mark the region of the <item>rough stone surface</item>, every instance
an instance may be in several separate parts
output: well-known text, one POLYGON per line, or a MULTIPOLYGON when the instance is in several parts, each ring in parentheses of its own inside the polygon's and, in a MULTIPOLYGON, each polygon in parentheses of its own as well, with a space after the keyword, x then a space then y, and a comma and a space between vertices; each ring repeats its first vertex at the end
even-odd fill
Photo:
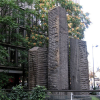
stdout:
POLYGON ((59 89, 57 90, 67 89, 68 91, 68 28, 67 24, 66 13, 65 9, 64 9, 60 7, 57 7, 49 11, 48 17, 49 33, 49 40, 48 57, 48 89, 59 89))
POLYGON ((28 73, 29 77, 28 75, 29 83, 29 89, 31 89, 37 85, 44 86, 47 88, 47 49, 45 48, 39 47, 35 47, 29 50, 29 75, 28 73))
MULTIPOLYGON (((89 90, 89 81, 88 66, 87 53, 87 49, 86 42, 84 41, 79 40, 75 39, 70 39, 70 70, 71 84, 71 90, 89 90)), ((85 93, 85 92, 83 93, 74 93, 77 94, 83 94, 85 95, 89 93, 85 93)))
MULTIPOLYGON (((31 89, 37 85, 39 85, 47 87, 48 90, 55 90, 53 89, 59 90, 63 90, 61 89, 67 90, 71 89, 72 90, 88 90, 89 88, 89 80, 88 69, 87 50, 86 42, 84 41, 79 40, 75 39, 68 39, 68 28, 67 24, 66 13, 65 9, 64 9, 60 7, 57 7, 49 11, 48 15, 48 19, 49 31, 48 29, 49 35, 49 45, 48 52, 46 48, 36 47, 33 48, 29 50, 29 89, 31 89), (70 63, 68 64, 68 53, 70 54, 70 58, 69 59, 70 63), (70 50, 68 47, 70 43, 70 50), (69 65, 69 67, 67 66, 69 65)), ((84 92, 84 93, 75 92, 74 94, 81 94, 86 95, 89 93, 84 92)), ((55 94, 63 95, 67 93, 59 93, 55 92, 54 94, 55 94)), ((65 97, 61 97, 62 99, 63 100, 64 98, 65 97)))

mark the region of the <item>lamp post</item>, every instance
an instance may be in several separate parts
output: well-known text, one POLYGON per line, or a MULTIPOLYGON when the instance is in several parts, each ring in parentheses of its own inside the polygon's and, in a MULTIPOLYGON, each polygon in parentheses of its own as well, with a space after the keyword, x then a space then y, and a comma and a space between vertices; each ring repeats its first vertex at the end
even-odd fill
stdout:
POLYGON ((94 46, 92 44, 92 51, 93 63, 93 73, 94 85, 94 90, 95 88, 95 81, 94 70, 94 58, 93 51, 93 47, 98 47, 98 45, 94 46))

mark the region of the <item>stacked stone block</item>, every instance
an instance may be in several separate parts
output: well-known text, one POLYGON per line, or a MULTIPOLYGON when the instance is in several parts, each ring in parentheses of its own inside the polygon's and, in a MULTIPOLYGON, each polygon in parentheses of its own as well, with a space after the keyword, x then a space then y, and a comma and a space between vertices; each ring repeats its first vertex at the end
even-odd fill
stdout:
MULTIPOLYGON (((70 39, 70 71, 71 85, 71 90, 89 90, 89 82, 88 67, 87 52, 87 48, 86 43, 87 42, 79 40, 75 39, 70 39)), ((74 93, 77 94, 83 94, 85 95, 89 93, 85 93, 85 92, 83 93, 74 93)))
POLYGON ((49 11, 48 18, 49 32, 48 30, 49 34, 49 40, 48 57, 48 89, 55 89, 60 90, 64 89, 68 90, 68 29, 67 24, 66 13, 65 9, 60 7, 57 7, 49 11))
POLYGON ((45 48, 39 47, 35 47, 29 50, 29 78, 28 76, 29 80, 29 89, 31 89, 37 85, 44 86, 47 88, 47 49, 45 48))
MULTIPOLYGON (((55 90, 53 89, 60 90, 68 90, 70 85, 70 89, 73 90, 88 90, 89 88, 89 79, 88 70, 87 51, 86 42, 84 41, 79 40, 75 39, 68 39, 68 29, 67 24, 66 13, 65 9, 60 7, 57 7, 49 11, 48 15, 48 19, 49 31, 48 29, 49 35, 49 43, 48 52, 46 48, 36 47, 33 48, 29 50, 29 89, 36 86, 37 85, 39 85, 47 87, 48 90, 55 90), (68 68, 68 54, 70 52, 70 65, 68 68), (70 49, 68 50, 69 45, 70 45, 70 49)), ((75 94, 83 94, 85 95, 89 93, 80 93, 73 93, 75 94)), ((59 95, 62 95, 64 93, 59 93, 59 95)), ((60 97, 63 99, 65 98, 60 97)))

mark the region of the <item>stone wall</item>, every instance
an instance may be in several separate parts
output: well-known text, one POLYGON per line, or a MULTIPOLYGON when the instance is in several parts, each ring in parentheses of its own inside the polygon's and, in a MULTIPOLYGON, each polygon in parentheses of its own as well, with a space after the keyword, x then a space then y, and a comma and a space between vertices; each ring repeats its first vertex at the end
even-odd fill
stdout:
MULTIPOLYGON (((87 49, 86 42, 84 41, 79 40, 75 39, 70 39, 70 71, 71 85, 71 90, 88 90, 89 88, 89 81, 88 66, 87 53, 87 49)), ((77 94, 88 94, 84 92, 85 93, 74 93, 77 94)))
POLYGON ((48 89, 56 89, 60 90, 64 89, 68 90, 68 46, 67 48, 68 44, 68 29, 67 24, 66 13, 65 9, 64 9, 60 7, 57 7, 49 11, 48 18, 48 22, 49 28, 48 33, 49 31, 49 40, 48 57, 48 89))
POLYGON ((31 89, 37 85, 44 86, 47 88, 47 60, 48 62, 47 57, 47 49, 45 48, 39 47, 35 47, 29 50, 29 75, 28 73, 29 77, 28 75, 29 83, 28 82, 29 85, 29 89, 31 89))

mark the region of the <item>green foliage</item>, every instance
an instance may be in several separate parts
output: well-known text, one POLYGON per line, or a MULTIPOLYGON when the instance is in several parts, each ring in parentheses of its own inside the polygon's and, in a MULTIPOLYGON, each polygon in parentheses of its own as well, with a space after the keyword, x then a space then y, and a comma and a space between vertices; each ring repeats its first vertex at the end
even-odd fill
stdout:
POLYGON ((46 96, 46 91, 45 93, 46 88, 44 86, 40 86, 36 85, 38 86, 34 88, 33 89, 31 92, 30 96, 30 100, 44 100, 44 99, 46 96))
POLYGON ((91 96, 92 100, 100 100, 100 99, 93 96, 91 96))
POLYGON ((9 84, 9 79, 13 77, 12 76, 8 76, 7 73, 3 72, 0 72, 0 88, 1 88, 6 85, 7 85, 8 82, 9 84))
MULTIPOLYGON (((70 0, 69 1, 67 0, 0 0, 0 8, 2 9, 2 13, 0 16, 0 42, 4 42, 12 45, 26 47, 26 50, 23 51, 19 50, 19 54, 20 54, 18 65, 22 65, 23 63, 27 66, 28 61, 27 63, 26 59, 22 59, 28 57, 27 54, 28 56, 27 50, 34 47, 35 46, 41 47, 45 46, 48 47, 48 39, 49 41, 48 34, 48 11, 53 8, 59 5, 66 9, 66 18, 68 23, 68 27, 69 37, 72 37, 78 39, 83 39, 84 37, 84 32, 86 28, 90 25, 89 13, 83 13, 81 5, 77 4, 70 0), (24 2, 25 3, 28 5, 34 4, 34 8, 32 9, 23 7, 24 2), (18 29, 20 31, 15 31, 18 29), (26 31, 25 33, 24 35, 24 31, 26 31)), ((6 58, 11 55, 6 54, 8 53, 7 48, 0 46, 0 63, 3 65, 12 66, 10 65, 15 66, 15 61, 10 61, 10 63, 7 62, 6 58)), ((11 59, 14 60, 14 58, 11 59)))
POLYGON ((4 48, 4 47, 0 45, 0 64, 6 64, 7 62, 7 60, 5 58, 10 56, 8 54, 6 48, 4 48))
MULTIPOLYGON (((28 93, 23 91, 23 86, 17 85, 19 86, 13 87, 12 86, 12 90, 10 94, 9 95, 9 99, 12 100, 23 100, 23 98, 27 98, 28 96, 28 93)), ((28 100, 29 99, 27 99, 27 100, 28 100)))
POLYGON ((6 92, 2 90, 0 90, 0 100, 10 100, 8 97, 6 92))
POLYGON ((89 16, 89 13, 83 13, 82 8, 82 6, 76 3, 75 3, 71 0, 67 1, 69 0, 37 0, 37 1, 35 0, 34 5, 35 3, 35 9, 34 13, 35 12, 34 14, 37 16, 37 20, 41 20, 41 25, 37 27, 37 30, 40 30, 44 33, 46 33, 48 28, 48 11, 53 8, 59 5, 64 8, 66 9, 67 17, 68 27, 69 37, 71 37, 79 39, 83 39, 84 37, 84 32, 87 27, 88 29, 88 25, 89 26, 91 22, 88 16, 89 16), (42 28, 40 29, 40 26, 43 26, 44 28, 43 30, 42 28))
MULTIPOLYGON (((91 95, 96 95, 96 92, 91 92, 91 95)), ((96 87, 94 87, 93 90, 96 90, 96 87)))
MULTIPOLYGON (((23 51, 19 50, 19 54, 20 54, 18 65, 22 65, 24 63, 27 67, 27 61, 26 61, 27 59, 24 60, 23 58, 27 58, 28 53, 26 51, 31 48, 35 46, 39 46, 41 47, 45 45, 48 45, 48 37, 43 35, 43 31, 39 30, 42 32, 40 34, 37 30, 38 25, 39 26, 38 22, 33 22, 32 21, 33 16, 37 17, 38 17, 38 10, 37 12, 28 8, 23 8, 23 5, 19 5, 22 3, 26 3, 26 1, 28 5, 32 4, 34 0, 19 0, 19 2, 16 1, 18 0, 0 0, 0 7, 2 10, 2 14, 0 14, 0 42, 6 43, 9 44, 16 46, 19 46, 26 47, 26 50, 23 51), (32 23, 35 23, 33 27, 30 27, 32 23), (17 28, 20 31, 16 31, 17 28), (24 34, 24 31, 26 31, 26 34, 24 34), (33 15, 32 17, 31 14, 33 15)), ((16 66, 15 62, 14 60, 13 62, 14 58, 10 58, 12 59, 9 64, 6 59, 10 56, 12 55, 8 55, 8 49, 3 47, 4 46, 0 46, 0 62, 2 65, 11 66, 16 66)))
POLYGON ((32 91, 28 92, 29 91, 26 92, 24 91, 22 86, 18 85, 18 86, 12 88, 12 91, 8 94, 7 92, 3 91, 0 90, 0 100, 25 100, 23 99, 28 100, 44 100, 44 99, 46 96, 46 91, 45 93, 46 88, 43 86, 38 86, 34 88, 33 89, 32 91))

